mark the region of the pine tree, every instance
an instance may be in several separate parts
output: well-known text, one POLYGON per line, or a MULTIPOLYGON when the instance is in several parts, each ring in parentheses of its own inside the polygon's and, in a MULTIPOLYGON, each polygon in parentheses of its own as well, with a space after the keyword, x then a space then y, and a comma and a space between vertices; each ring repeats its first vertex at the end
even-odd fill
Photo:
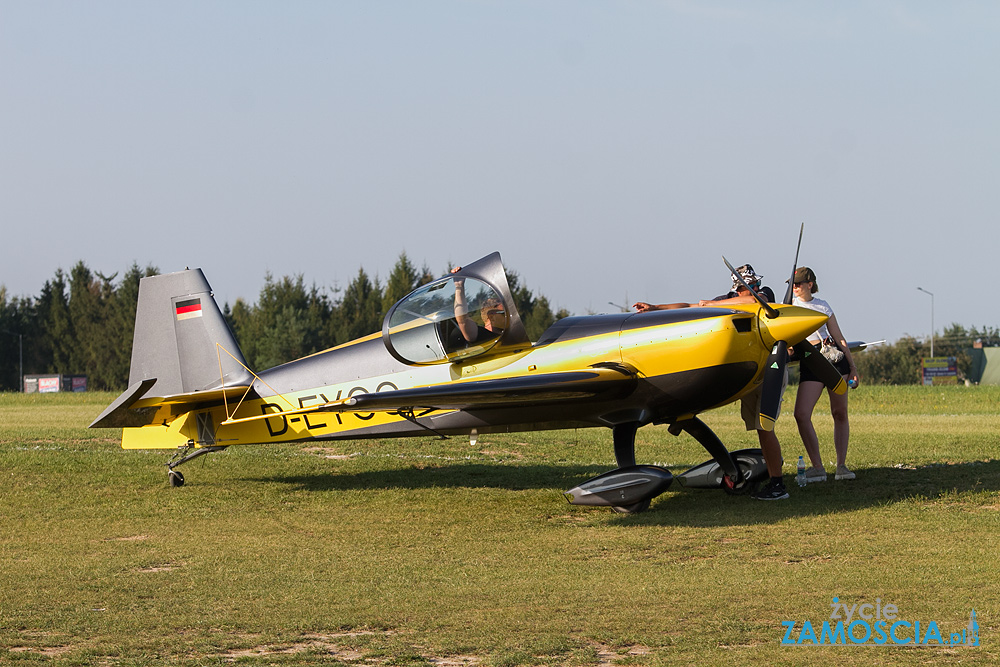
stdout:
POLYGON ((23 332, 19 329, 17 300, 8 300, 6 287, 0 284, 0 389, 8 390, 18 388, 19 349, 23 349, 23 332))
POLYGON ((357 276, 347 287, 336 311, 337 322, 336 333, 337 344, 352 340, 381 330, 382 320, 382 290, 377 280, 373 283, 363 268, 360 268, 357 276))
POLYGON ((159 271, 156 267, 148 266, 143 270, 134 262, 116 287, 107 305, 108 311, 104 331, 111 344, 107 357, 102 362, 107 368, 106 376, 114 388, 124 389, 128 384, 130 371, 131 355, 140 280, 144 277, 156 275, 159 271))
POLYGON ((38 371, 48 373, 69 373, 76 344, 75 329, 70 315, 68 298, 66 292, 67 284, 65 275, 61 268, 56 271, 54 278, 43 286, 38 308, 39 323, 43 333, 41 342, 42 352, 45 362, 38 371))
POLYGON ((383 316, 398 301, 410 293, 420 284, 420 277, 404 251, 399 257, 388 279, 382 299, 382 310, 383 316))
POLYGON ((250 307, 240 298, 229 315, 235 334, 250 367, 255 370, 266 369, 311 354, 329 346, 331 342, 326 334, 331 308, 325 294, 314 285, 309 290, 305 289, 303 276, 283 277, 277 281, 268 273, 256 304, 250 307))

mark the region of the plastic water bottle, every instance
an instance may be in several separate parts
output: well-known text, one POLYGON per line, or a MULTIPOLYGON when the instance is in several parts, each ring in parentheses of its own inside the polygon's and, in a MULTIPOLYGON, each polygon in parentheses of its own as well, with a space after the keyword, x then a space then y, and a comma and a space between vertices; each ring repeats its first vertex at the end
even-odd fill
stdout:
POLYGON ((803 456, 800 455, 798 458, 797 468, 796 481, 799 487, 803 487, 807 485, 806 476, 806 469, 803 456))

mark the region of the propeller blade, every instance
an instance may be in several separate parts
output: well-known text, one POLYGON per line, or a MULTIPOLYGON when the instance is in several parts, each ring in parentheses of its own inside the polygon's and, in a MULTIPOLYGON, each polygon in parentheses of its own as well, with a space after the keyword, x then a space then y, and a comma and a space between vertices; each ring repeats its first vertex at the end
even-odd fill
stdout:
POLYGON ((790 278, 787 282, 786 292, 782 303, 788 305, 792 303, 793 299, 793 286, 795 273, 797 269, 797 265, 804 227, 804 223, 801 223, 800 227, 800 231, 795 258, 790 278))
POLYGON ((777 420, 782 397, 785 371, 788 358, 788 345, 786 341, 781 340, 776 342, 767 360, 763 380, 762 394, 760 404, 759 422, 762 430, 772 431, 777 420))
POLYGON ((827 388, 837 394, 844 394, 848 388, 847 384, 839 372, 828 359, 822 356, 817 348, 807 341, 803 341, 793 346, 800 361, 800 366, 806 366, 816 377, 820 379, 827 388))

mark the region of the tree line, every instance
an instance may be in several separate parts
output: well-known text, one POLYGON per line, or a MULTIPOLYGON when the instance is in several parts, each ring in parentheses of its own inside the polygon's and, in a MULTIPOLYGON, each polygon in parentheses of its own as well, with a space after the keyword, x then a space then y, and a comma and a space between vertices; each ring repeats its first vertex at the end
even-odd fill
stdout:
MULTIPOLYGON (((120 391, 127 387, 139 283, 142 277, 159 274, 157 267, 133 265, 122 274, 102 275, 79 260, 68 273, 59 268, 37 297, 9 297, 5 288, 0 285, 0 390, 19 391, 19 370, 23 363, 23 374, 87 374, 89 389, 120 391)), ((269 273, 255 303, 240 298, 221 307, 252 370, 265 369, 381 330, 383 316, 394 303, 416 288, 436 278, 426 266, 418 270, 402 252, 384 284, 376 275, 373 279, 362 267, 346 288, 306 285, 303 275, 275 278, 269 273)), ((516 308, 533 340, 555 321, 570 314, 563 309, 554 313, 547 298, 526 288, 514 271, 506 272, 516 308)))

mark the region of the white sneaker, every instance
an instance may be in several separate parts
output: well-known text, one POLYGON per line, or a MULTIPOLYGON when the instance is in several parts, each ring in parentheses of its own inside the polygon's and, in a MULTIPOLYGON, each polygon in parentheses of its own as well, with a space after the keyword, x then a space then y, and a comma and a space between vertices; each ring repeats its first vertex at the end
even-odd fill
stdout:
POLYGON ((806 470, 806 483, 823 482, 827 481, 827 473, 823 467, 811 467, 806 470))
POLYGON ((838 465, 835 476, 835 480, 854 480, 856 477, 855 473, 850 470, 844 465, 838 465))

